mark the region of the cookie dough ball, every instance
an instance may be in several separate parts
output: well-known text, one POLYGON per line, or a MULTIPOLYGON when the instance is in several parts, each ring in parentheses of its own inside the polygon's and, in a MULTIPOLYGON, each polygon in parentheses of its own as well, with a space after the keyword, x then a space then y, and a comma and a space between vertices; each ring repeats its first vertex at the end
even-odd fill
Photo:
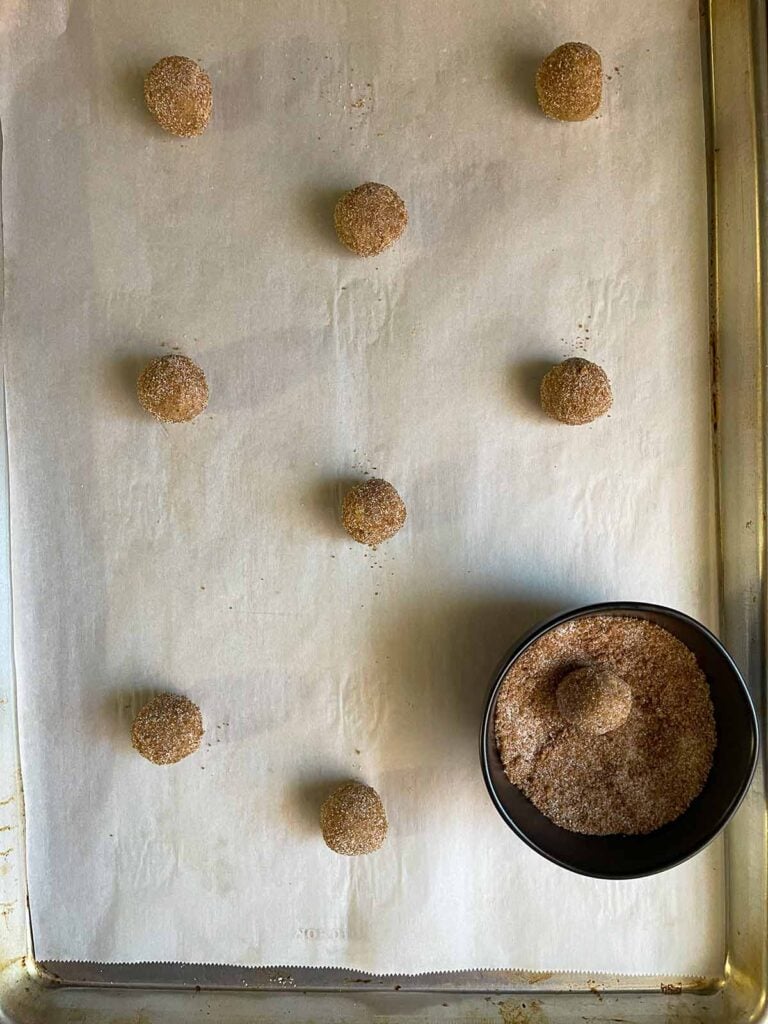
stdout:
POLYGON ((143 757, 158 765, 174 764, 193 753, 199 748, 204 729, 200 709, 186 697, 165 692, 154 698, 139 711, 134 720, 132 728, 132 745, 143 757))
POLYGON ((610 382, 604 370, 596 364, 582 358, 570 358, 550 369, 541 381, 540 392, 542 408, 550 417, 568 425, 583 425, 591 422, 608 412, 612 405, 612 394, 610 382))
POLYGON ((407 210, 404 202, 394 190, 383 184, 368 182, 344 194, 335 206, 334 223, 339 240, 354 253, 361 256, 377 255, 394 243, 402 234, 408 222, 407 210))
POLYGON ((384 479, 373 478, 351 488, 344 497, 342 505, 342 524, 351 537, 359 543, 374 547, 395 535, 405 523, 407 514, 404 502, 394 487, 384 479))
POLYGON ((598 735, 603 735, 621 727, 627 720, 632 706, 632 695, 630 686, 618 676, 606 669, 596 665, 591 665, 571 671, 563 677, 557 688, 556 695, 557 705, 561 715, 568 723, 583 731, 598 735))
POLYGON ((600 55, 591 47, 584 43, 568 42, 558 47, 541 63, 536 74, 536 90, 539 104, 542 110, 548 117, 562 121, 582 121, 595 114, 600 105, 602 90, 602 64, 600 55))
POLYGON ((208 398, 208 387, 204 371, 188 357, 181 355, 169 355, 154 359, 147 365, 138 378, 137 391, 139 401, 146 411, 162 422, 184 422, 192 420, 206 409, 208 398))
POLYGON ((199 136, 205 129, 212 113, 212 87, 210 77, 194 60, 181 56, 170 56, 163 58, 154 65, 145 77, 144 86, 145 100, 150 113, 161 127, 172 134, 182 137, 199 136))
POLYGON ((384 844, 388 828, 387 819, 381 799, 374 789, 361 783, 350 782, 339 786, 323 804, 320 813, 320 823, 323 837, 328 847, 336 853, 349 856, 373 853, 384 844))

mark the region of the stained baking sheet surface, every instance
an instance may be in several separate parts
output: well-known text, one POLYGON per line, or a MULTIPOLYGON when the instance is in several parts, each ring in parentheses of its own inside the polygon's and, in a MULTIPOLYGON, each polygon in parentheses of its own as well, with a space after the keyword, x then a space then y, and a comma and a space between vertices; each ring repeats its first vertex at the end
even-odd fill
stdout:
POLYGON ((576 878, 534 856, 505 829, 484 792, 476 753, 480 713, 492 666, 521 630, 561 607, 609 597, 667 602, 713 625, 717 621, 708 383, 705 164, 697 7, 692 2, 525 4, 295 0, 284 2, 20 1, 2 4, 2 80, 5 325, 17 666, 33 935, 38 959, 326 965, 387 973, 494 967, 706 975, 720 970, 723 953, 722 846, 657 879, 618 884, 576 878), (605 100, 598 119, 561 126, 539 116, 531 92, 532 71, 543 53, 568 38, 589 40, 605 57, 605 100), (180 142, 155 129, 142 107, 141 74, 168 52, 198 57, 214 79, 215 117, 203 138, 180 142), (330 219, 339 191, 372 178, 393 185, 407 200, 411 224, 398 247, 364 262, 338 248, 330 219), (392 828, 384 851, 359 861, 334 857, 318 840, 317 806, 331 784, 354 776, 382 792, 392 828), (202 753, 170 769, 152 767, 129 749, 130 718, 148 694, 167 687, 200 703, 208 727, 202 753), (140 412, 132 389, 143 360, 179 348, 204 365, 212 388, 209 411, 192 425, 162 428, 140 412), (612 377, 616 401, 610 417, 573 430, 543 419, 535 388, 545 365, 574 353, 599 361, 612 377), (407 528, 375 555, 347 541, 337 522, 339 495, 366 471, 390 478, 409 504, 407 528))

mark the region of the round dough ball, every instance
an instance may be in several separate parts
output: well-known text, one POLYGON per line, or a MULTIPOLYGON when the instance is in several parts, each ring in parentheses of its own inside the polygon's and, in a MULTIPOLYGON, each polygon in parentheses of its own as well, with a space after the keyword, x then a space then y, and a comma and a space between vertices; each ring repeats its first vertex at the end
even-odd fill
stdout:
POLYGON ((166 765, 175 763, 195 752, 199 747, 204 731, 201 712, 197 705, 184 696, 168 693, 157 696, 144 706, 135 717, 132 728, 132 745, 144 757, 157 765, 166 765))
POLYGON ((212 87, 210 77, 194 60, 181 56, 171 56, 163 58, 154 65, 146 75, 144 83, 144 95, 149 112, 163 129, 177 136, 190 137, 202 134, 208 123, 212 110, 212 87))
POLYGON ((337 202, 334 213, 334 223, 339 240, 354 253, 361 256, 372 256, 380 253, 395 242, 402 234, 408 222, 407 210, 404 202, 394 190, 383 184, 368 182, 345 193, 337 202))
POLYGON ((208 387, 204 371, 188 357, 181 355, 169 355, 154 359, 147 365, 138 378, 137 391, 139 401, 146 411, 162 422, 189 422, 205 410, 208 400, 208 387))
POLYGON ((374 789, 361 783, 349 782, 338 787, 321 806, 320 823, 323 837, 328 847, 336 853, 349 856, 373 853, 382 846, 387 835, 388 823, 381 799, 374 789))
POLYGON ((541 381, 540 392, 542 408, 550 417, 568 425, 582 425, 592 422, 609 411, 613 400, 610 382, 604 370, 596 364, 582 358, 570 358, 550 369, 541 381))
POLYGON ((344 497, 342 505, 342 522, 345 529, 355 541, 373 547, 394 536, 402 527, 406 520, 407 513, 405 504, 395 488, 385 480, 378 478, 373 478, 351 488, 344 497))
POLYGON ((600 106, 602 91, 602 62, 599 53, 585 43, 569 42, 558 47, 543 60, 536 73, 536 90, 539 104, 542 110, 548 117, 562 121, 583 121, 596 113, 600 106))
POLYGON ((583 731, 598 735, 603 735, 621 727, 627 720, 632 706, 632 694, 630 686, 618 676, 606 669, 596 665, 591 665, 571 671, 559 683, 556 693, 557 704, 561 715, 568 723, 583 731))

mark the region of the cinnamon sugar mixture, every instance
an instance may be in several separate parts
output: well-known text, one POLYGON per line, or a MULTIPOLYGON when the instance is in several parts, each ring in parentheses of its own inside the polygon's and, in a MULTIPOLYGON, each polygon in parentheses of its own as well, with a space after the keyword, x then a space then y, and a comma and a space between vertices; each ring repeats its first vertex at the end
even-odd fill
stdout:
POLYGON ((500 690, 495 719, 496 739, 508 778, 553 822, 571 831, 595 835, 648 833, 679 817, 701 791, 710 772, 716 740, 714 716, 707 680, 689 649, 667 631, 649 621, 621 616, 590 616, 560 625, 537 640, 511 667, 500 690), (631 710, 623 725, 602 735, 567 722, 559 710, 556 691, 562 678, 575 669, 597 664, 628 684, 632 692, 631 710))

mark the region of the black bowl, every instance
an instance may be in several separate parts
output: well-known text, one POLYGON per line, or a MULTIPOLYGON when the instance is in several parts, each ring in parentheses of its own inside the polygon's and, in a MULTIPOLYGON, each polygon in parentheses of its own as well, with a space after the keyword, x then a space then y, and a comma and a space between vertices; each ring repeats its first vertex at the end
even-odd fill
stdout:
POLYGON ((746 794, 755 770, 759 747, 757 716, 748 689, 731 657, 716 637, 702 625, 678 611, 650 604, 613 602, 584 607, 558 616, 535 629, 511 649, 500 665, 494 677, 483 720, 481 743, 482 770, 491 798, 504 821, 530 847, 549 860, 571 871, 598 878, 625 879, 647 876, 671 868, 699 852, 724 828, 746 794), (538 638, 561 623, 597 614, 638 618, 654 622, 680 639, 694 654, 709 683, 717 730, 717 740, 712 769, 702 792, 678 819, 645 836, 589 836, 571 832, 552 823, 507 779, 496 744, 494 725, 496 704, 503 679, 513 662, 538 638))

